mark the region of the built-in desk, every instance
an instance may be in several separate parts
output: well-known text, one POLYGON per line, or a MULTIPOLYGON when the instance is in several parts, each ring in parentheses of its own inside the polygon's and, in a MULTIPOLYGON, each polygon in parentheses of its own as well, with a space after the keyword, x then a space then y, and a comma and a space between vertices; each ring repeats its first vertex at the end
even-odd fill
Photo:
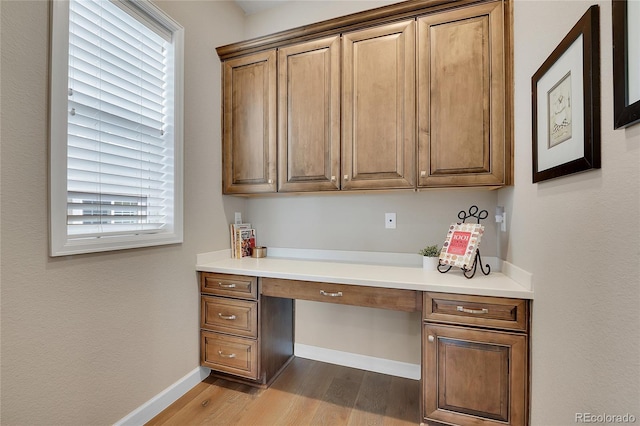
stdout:
MULTIPOLYGON (((479 273, 472 279, 467 279, 455 271, 445 274, 434 271, 423 270, 421 266, 403 266, 393 265, 397 260, 392 256, 377 256, 365 257, 365 261, 352 260, 346 261, 308 259, 312 255, 303 251, 305 259, 272 257, 271 253, 277 251, 270 248, 268 257, 256 259, 252 258, 232 259, 228 250, 199 255, 196 267, 197 271, 275 278, 377 287, 424 291, 430 291, 484 296, 509 297, 527 299, 533 299, 533 292, 524 279, 518 281, 504 273, 494 271, 486 277, 479 273)), ((299 251, 290 250, 281 252, 287 255, 296 255, 299 251)), ((398 262, 404 261, 403 256, 398 262)))
POLYGON ((530 302, 534 292, 499 271, 469 279, 456 272, 445 274, 415 266, 398 266, 348 262, 277 258, 273 257, 232 259, 223 253, 199 258, 197 268, 200 274, 201 300, 201 363, 219 376, 267 387, 293 358, 295 299, 299 299, 422 313, 422 374, 421 417, 424 423, 437 422, 466 425, 528 425, 529 385, 529 356, 530 302))

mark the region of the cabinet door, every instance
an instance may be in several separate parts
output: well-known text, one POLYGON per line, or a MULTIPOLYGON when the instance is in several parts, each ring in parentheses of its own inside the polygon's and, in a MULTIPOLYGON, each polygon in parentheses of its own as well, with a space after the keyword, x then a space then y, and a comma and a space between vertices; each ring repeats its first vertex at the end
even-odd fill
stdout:
POLYGON ((343 95, 342 99, 343 157, 342 189, 410 188, 414 187, 415 177, 415 21, 405 21, 350 33, 343 35, 343 95))
POLYGON ((276 192, 276 56, 275 49, 225 61, 223 68, 223 194, 276 192))
POLYGON ((418 19, 418 186, 452 186, 501 185, 505 183, 506 167, 505 155, 511 155, 505 148, 505 94, 504 15, 502 2, 495 2, 427 16, 418 19))
POLYGON ((340 45, 338 36, 283 48, 278 51, 278 191, 297 191, 339 190, 340 146, 340 45))
POLYGON ((451 424, 480 425, 526 425, 527 377, 527 337, 523 335, 453 326, 435 325, 426 323, 423 328, 423 416, 425 421, 436 421, 451 424))

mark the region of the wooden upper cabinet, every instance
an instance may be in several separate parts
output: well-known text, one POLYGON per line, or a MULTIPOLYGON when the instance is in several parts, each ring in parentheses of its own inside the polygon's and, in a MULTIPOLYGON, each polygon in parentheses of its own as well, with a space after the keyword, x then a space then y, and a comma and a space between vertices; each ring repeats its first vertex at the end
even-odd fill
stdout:
POLYGON ((223 193, 229 194, 276 192, 276 49, 227 60, 223 64, 223 193))
POLYGON ((415 20, 410 20, 343 34, 343 65, 342 124, 343 129, 342 172, 342 189, 413 188, 415 183, 415 20))
POLYGON ((502 185, 508 183, 510 173, 510 148, 506 145, 508 140, 506 114, 505 35, 503 2, 498 1, 422 17, 418 21, 418 186, 481 186, 502 185))
POLYGON ((403 2, 217 48, 223 67, 223 194, 383 189, 402 189, 434 187, 498 187, 512 184, 512 147, 513 117, 512 0, 453 0, 447 2, 427 0, 403 2))
POLYGON ((340 40, 339 35, 327 38, 278 49, 278 191, 319 191, 340 189, 340 40))

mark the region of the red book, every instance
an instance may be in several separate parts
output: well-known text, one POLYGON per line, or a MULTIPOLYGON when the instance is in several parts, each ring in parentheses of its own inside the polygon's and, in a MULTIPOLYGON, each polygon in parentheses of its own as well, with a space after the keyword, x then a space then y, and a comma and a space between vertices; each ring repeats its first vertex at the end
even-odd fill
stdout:
POLYGON ((439 257, 440 263, 467 269, 471 267, 482 236, 484 231, 484 226, 479 224, 453 223, 449 228, 444 244, 439 257))

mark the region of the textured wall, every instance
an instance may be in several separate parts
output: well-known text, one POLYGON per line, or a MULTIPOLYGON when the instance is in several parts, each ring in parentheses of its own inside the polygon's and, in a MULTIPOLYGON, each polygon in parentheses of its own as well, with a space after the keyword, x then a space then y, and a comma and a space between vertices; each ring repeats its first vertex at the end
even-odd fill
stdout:
POLYGON ((462 210, 467 211, 472 204, 489 211, 491 216, 484 222, 485 234, 481 242, 482 254, 488 256, 496 256, 497 230, 493 218, 497 197, 497 191, 477 190, 437 190, 424 192, 382 192, 284 196, 249 199, 247 207, 247 219, 257 228, 258 244, 276 247, 285 247, 406 253, 416 253, 426 245, 443 244, 449 224, 458 220, 457 214, 462 210), (385 212, 396 212, 397 229, 385 229, 385 212))
POLYGON ((640 310, 640 178, 640 124, 625 130, 613 130, 611 2, 553 1, 517 1, 515 5, 515 69, 516 165, 515 188, 499 190, 499 200, 513 211, 508 243, 502 245, 504 258, 533 273, 535 296, 533 313, 532 366, 532 425, 566 425, 575 423, 575 413, 614 414, 632 413, 640 420, 640 310), (600 4, 601 55, 602 169, 537 184, 531 184, 531 77, 591 4, 600 4))
POLYGON ((1 155, 1 251, 1 333, 1 425, 92 425, 114 423, 199 365, 198 314, 199 310, 198 287, 194 267, 197 253, 228 247, 227 213, 242 208, 244 201, 236 199, 223 200, 220 194, 220 66, 214 48, 241 33, 243 16, 234 4, 222 2, 169 2, 160 4, 185 27, 186 56, 185 75, 185 242, 179 245, 49 259, 48 254, 47 185, 49 1, 1 1, 1 155))
POLYGON ((260 36, 318 22, 324 20, 359 12, 399 2, 395 0, 298 0, 294 1, 287 1, 281 6, 269 9, 246 17, 246 23, 244 37, 246 39, 260 36))

